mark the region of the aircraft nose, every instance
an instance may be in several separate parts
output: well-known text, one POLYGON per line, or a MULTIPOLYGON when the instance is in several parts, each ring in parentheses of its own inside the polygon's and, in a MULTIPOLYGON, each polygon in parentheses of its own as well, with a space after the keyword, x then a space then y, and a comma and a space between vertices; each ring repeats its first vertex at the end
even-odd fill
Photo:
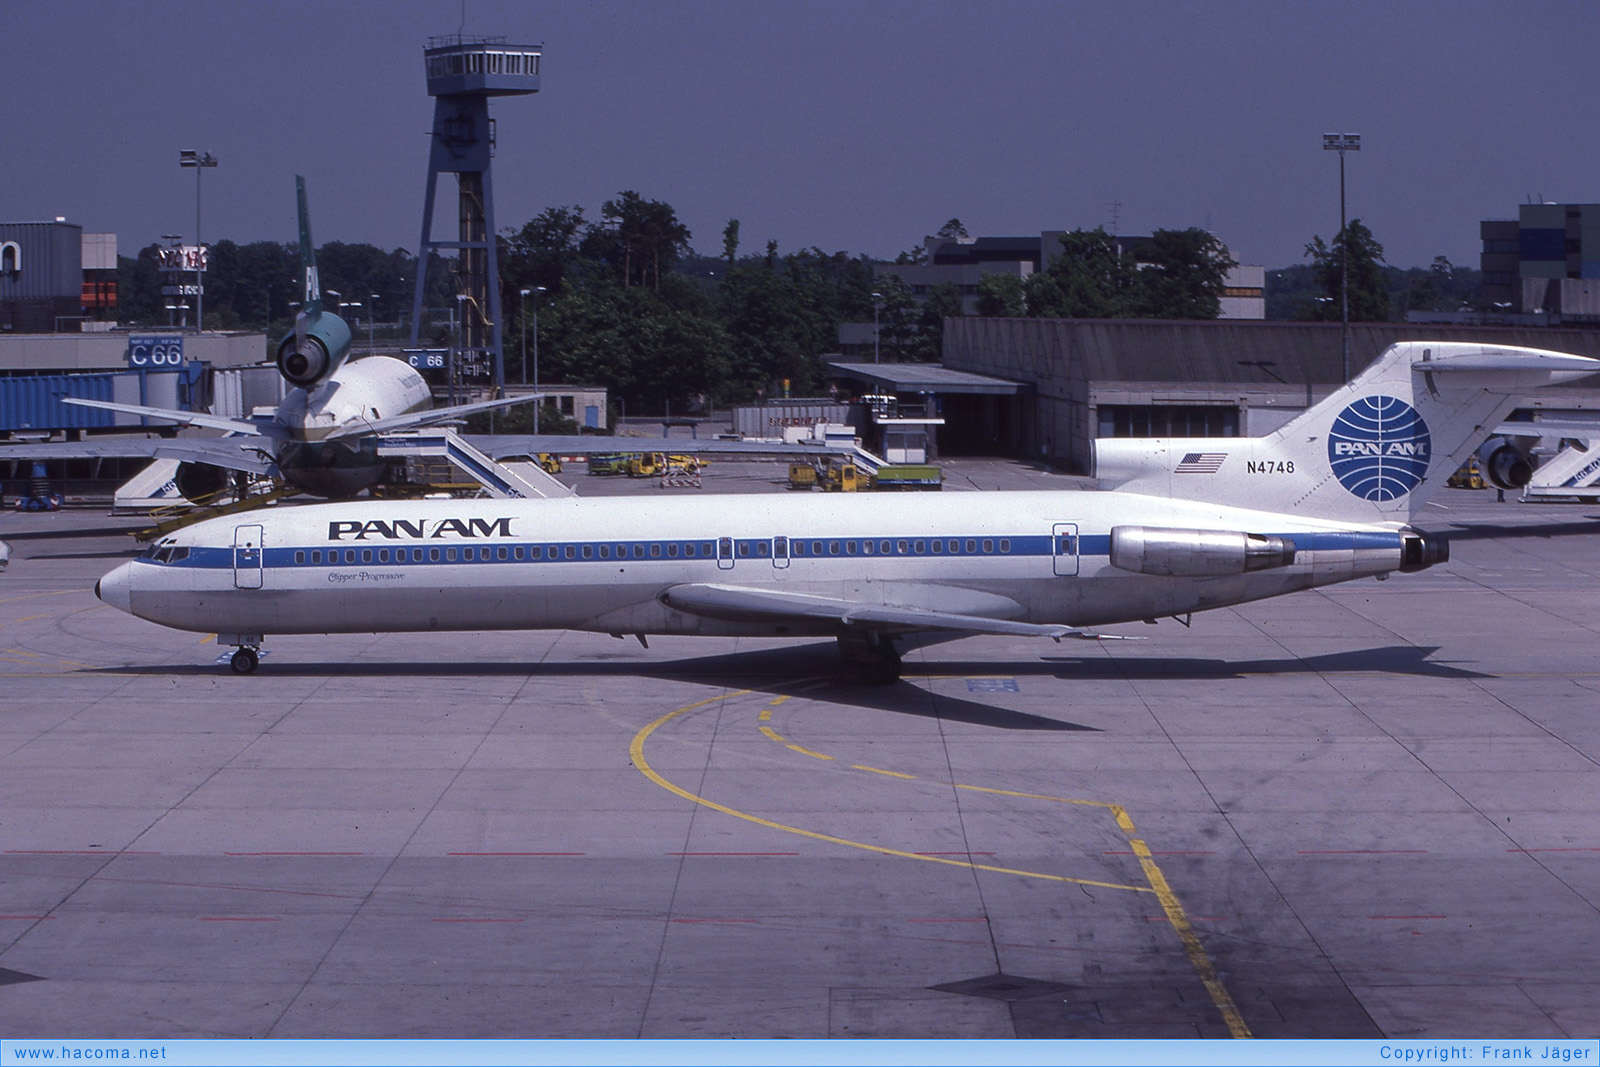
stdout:
POLYGON ((124 612, 131 613, 130 587, 132 563, 124 563, 102 577, 95 585, 95 595, 104 603, 124 612))

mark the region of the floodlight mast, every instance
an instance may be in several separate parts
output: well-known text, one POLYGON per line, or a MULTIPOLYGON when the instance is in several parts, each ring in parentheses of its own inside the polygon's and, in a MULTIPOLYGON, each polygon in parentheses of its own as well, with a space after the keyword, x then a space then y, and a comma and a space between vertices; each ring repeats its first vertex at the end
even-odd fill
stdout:
POLYGON ((1345 171, 1345 152, 1360 150, 1360 134, 1324 133, 1323 138, 1323 150, 1339 152, 1340 169, 1340 207, 1341 283, 1342 363, 1343 378, 1346 383, 1350 380, 1348 291, 1348 235, 1346 230, 1345 171))
POLYGON ((201 153, 197 150, 180 150, 180 167, 196 169, 196 229, 195 233, 196 255, 196 330, 197 334, 203 331, 203 269, 204 255, 201 237, 201 177, 203 169, 216 167, 219 161, 208 152, 201 153))

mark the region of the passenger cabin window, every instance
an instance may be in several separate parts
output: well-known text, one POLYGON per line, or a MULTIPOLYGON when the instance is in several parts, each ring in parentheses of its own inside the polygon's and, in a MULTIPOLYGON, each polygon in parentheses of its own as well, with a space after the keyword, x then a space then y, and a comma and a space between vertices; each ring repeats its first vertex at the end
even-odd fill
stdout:
POLYGON ((457 559, 457 549, 452 547, 445 550, 446 562, 455 562, 457 559))
POLYGON ((667 554, 669 558, 677 558, 679 553, 679 546, 676 542, 667 544, 667 554))
POLYGON ((303 550, 297 550, 294 555, 294 562, 297 564, 301 564, 305 562, 306 555, 303 550))

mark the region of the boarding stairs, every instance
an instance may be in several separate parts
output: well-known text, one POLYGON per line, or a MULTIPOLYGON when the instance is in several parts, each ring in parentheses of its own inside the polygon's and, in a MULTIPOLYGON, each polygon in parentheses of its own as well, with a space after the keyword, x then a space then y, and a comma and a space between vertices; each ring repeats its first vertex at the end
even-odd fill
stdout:
POLYGON ((1523 500, 1589 498, 1600 497, 1600 435, 1589 439, 1571 439, 1569 444, 1554 456, 1544 459, 1523 491, 1523 500))
POLYGON ((493 498, 531 498, 572 496, 573 489, 552 476, 535 463, 496 461, 450 429, 384 434, 376 440, 379 457, 406 461, 408 481, 449 491, 468 488, 493 498), (453 472, 458 472, 471 481, 464 481, 453 472))

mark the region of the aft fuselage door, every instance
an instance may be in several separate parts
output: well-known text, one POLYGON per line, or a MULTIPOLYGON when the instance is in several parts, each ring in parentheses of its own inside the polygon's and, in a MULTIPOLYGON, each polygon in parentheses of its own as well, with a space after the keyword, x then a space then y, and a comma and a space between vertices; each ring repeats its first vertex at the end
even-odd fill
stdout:
POLYGON ((236 526, 233 552, 235 587, 242 589, 260 589, 263 583, 263 527, 260 523, 236 526))
POLYGON ((1077 576, 1079 572, 1079 540, 1078 525, 1074 523, 1057 523, 1053 525, 1052 544, 1053 569, 1056 576, 1077 576))

